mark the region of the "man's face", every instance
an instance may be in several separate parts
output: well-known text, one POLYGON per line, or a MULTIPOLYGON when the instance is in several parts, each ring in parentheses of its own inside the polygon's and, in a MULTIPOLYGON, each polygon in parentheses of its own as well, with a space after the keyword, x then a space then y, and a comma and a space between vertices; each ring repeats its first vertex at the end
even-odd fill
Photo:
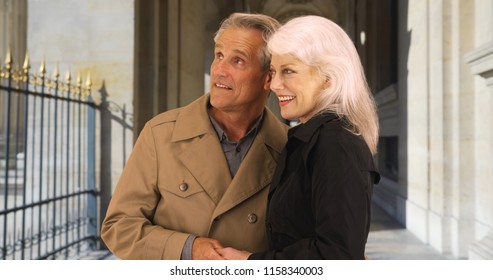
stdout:
POLYGON ((225 30, 217 40, 215 47, 215 57, 210 69, 211 75, 210 102, 213 107, 225 112, 243 112, 257 109, 264 106, 269 90, 270 80, 268 71, 263 71, 259 57, 259 50, 264 44, 261 32, 253 29, 239 28, 234 27, 225 30))

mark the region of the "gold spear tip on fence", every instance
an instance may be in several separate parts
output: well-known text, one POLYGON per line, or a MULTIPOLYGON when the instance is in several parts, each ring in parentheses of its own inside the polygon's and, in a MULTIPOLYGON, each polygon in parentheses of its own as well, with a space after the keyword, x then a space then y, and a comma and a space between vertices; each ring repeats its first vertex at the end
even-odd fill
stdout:
POLYGON ((12 57, 10 47, 7 50, 6 58, 5 61, 6 67, 8 70, 11 69, 12 65, 12 57))
POLYGON ((87 77, 86 84, 86 85, 89 90, 92 86, 92 82, 90 72, 87 77))
POLYGON ((55 66, 54 72, 53 75, 55 81, 57 81, 60 75, 59 74, 59 65, 58 62, 55 66))
POLYGON ((27 50, 23 66, 24 72, 27 73, 29 72, 30 66, 29 53, 27 50))
POLYGON ((70 69, 67 70, 66 79, 67 83, 70 83, 71 79, 71 76, 70 69))
POLYGON ((43 57, 42 61, 40 66, 39 73, 41 77, 44 77, 46 73, 45 57, 43 57))
POLYGON ((91 94, 91 92, 92 82, 91 77, 89 72, 86 80, 86 96, 90 96, 91 94))
POLYGON ((78 94, 82 94, 82 80, 80 72, 78 72, 76 82, 76 89, 75 93, 78 94))

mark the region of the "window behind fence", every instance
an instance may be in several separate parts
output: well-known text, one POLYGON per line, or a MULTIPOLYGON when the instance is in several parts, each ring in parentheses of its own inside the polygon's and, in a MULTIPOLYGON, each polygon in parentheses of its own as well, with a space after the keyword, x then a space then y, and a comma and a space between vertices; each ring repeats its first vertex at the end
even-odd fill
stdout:
POLYGON ((53 75, 48 75, 43 62, 37 74, 31 71, 27 55, 23 68, 16 66, 8 54, 4 64, 0 68, 0 259, 70 259, 92 249, 98 240, 98 193, 96 186, 95 162, 96 120, 100 111, 91 98, 91 83, 89 77, 83 82, 80 77, 72 78, 70 72, 61 78, 57 69, 53 69, 53 75))

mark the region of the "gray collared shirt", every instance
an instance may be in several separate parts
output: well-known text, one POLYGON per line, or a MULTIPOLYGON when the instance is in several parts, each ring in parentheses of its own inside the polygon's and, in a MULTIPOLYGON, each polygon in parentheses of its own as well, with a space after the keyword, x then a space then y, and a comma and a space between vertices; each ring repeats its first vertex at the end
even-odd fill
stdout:
POLYGON ((225 156, 229 166, 230 172, 233 178, 235 176, 239 168, 242 161, 246 155, 252 144, 254 140, 258 130, 258 128, 263 117, 263 112, 254 125, 246 135, 237 142, 231 141, 223 130, 213 117, 209 115, 212 124, 216 131, 223 149, 225 156))
MULTIPOLYGON (((242 161, 246 155, 252 144, 255 138, 263 116, 263 111, 261 115, 258 119, 254 125, 248 133, 237 143, 233 142, 229 140, 226 134, 223 130, 210 114, 209 115, 210 120, 218 136, 230 170, 232 177, 236 175, 242 161)), ((191 234, 187 239, 183 248, 181 258, 183 260, 192 260, 192 250, 193 242, 197 236, 191 234)))

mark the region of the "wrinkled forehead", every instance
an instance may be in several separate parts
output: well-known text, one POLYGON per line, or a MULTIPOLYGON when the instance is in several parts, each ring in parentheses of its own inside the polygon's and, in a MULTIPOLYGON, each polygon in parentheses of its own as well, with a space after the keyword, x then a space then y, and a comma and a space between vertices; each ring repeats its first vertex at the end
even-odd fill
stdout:
POLYGON ((228 28, 219 36, 215 45, 215 50, 221 50, 234 52, 242 55, 247 57, 256 56, 258 55, 259 51, 264 45, 261 32, 255 29, 239 28, 236 27, 232 28, 228 28))

